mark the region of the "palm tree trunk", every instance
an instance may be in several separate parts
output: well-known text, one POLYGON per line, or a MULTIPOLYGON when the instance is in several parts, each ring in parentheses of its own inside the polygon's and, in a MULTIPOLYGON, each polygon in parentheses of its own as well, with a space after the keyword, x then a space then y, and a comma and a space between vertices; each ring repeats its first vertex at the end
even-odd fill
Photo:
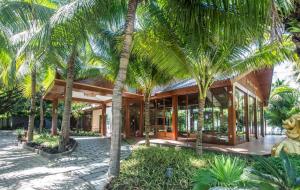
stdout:
POLYGON ((197 134, 196 147, 196 151, 198 155, 202 155, 203 151, 202 136, 202 129, 204 125, 204 114, 205 102, 205 98, 204 98, 200 96, 199 97, 199 102, 198 107, 199 105, 198 120, 198 125, 197 134))
POLYGON ((74 48, 72 53, 68 62, 67 69, 67 76, 66 83, 65 96, 64 109, 62 123, 61 128, 61 132, 59 144, 59 151, 61 152, 65 151, 66 145, 67 145, 69 141, 70 121, 71 113, 72 93, 73 88, 74 72, 75 60, 76 56, 76 52, 75 48, 74 48))
POLYGON ((43 132, 44 124, 44 112, 43 101, 43 97, 41 94, 40 101, 40 122, 39 126, 40 132, 41 134, 43 132))
POLYGON ((27 134, 27 141, 30 142, 33 140, 33 132, 34 128, 35 112, 36 104, 35 100, 36 92, 36 69, 34 65, 31 72, 31 104, 29 118, 27 134))
POLYGON ((113 116, 112 127, 111 143, 110 156, 110 163, 109 174, 110 178, 116 177, 119 175, 120 167, 120 156, 121 126, 122 118, 121 114, 122 100, 122 92, 126 78, 127 71, 132 43, 133 34, 134 30, 135 17, 138 0, 129 0, 128 6, 128 10, 124 33, 124 38, 123 45, 120 57, 120 61, 119 70, 113 91, 112 106, 112 112, 113 116))
POLYGON ((149 93, 145 93, 145 133, 146 135, 145 140, 145 144, 148 148, 150 145, 150 139, 149 135, 150 131, 150 95, 149 93))

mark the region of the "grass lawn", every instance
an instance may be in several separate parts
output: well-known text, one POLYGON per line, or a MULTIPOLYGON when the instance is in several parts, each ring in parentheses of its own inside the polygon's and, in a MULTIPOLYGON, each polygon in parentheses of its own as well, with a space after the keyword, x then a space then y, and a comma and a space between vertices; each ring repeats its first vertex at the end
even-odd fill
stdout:
POLYGON ((120 177, 113 182, 112 189, 145 189, 149 190, 151 189, 155 190, 162 189, 192 189, 192 177, 194 176, 198 169, 203 168, 208 166, 208 161, 217 154, 211 153, 205 153, 202 157, 197 156, 193 150, 188 150, 184 149, 176 150, 173 148, 164 148, 150 147, 148 148, 141 146, 134 150, 131 156, 126 160, 121 163, 121 170, 120 177), (167 168, 172 168, 172 176, 169 180, 166 175, 167 168))
MULTIPOLYGON (((232 157, 238 157, 244 168, 245 167, 252 166, 258 170, 264 172, 264 166, 261 165, 251 157, 244 157, 225 155, 209 152, 205 152, 202 156, 198 156, 193 150, 182 149, 176 150, 173 148, 165 148, 151 147, 147 148, 143 146, 139 146, 133 150, 132 155, 121 163, 121 169, 120 176, 112 182, 110 189, 125 190, 129 190, 133 189, 140 190, 149 190, 172 189, 176 190, 193 189, 193 182, 194 177, 200 169, 206 169, 211 168, 211 162, 216 158, 221 158, 223 155, 225 158, 232 157), (172 173, 170 178, 166 177, 168 168, 172 168, 172 173)), ((291 156, 291 161, 297 168, 297 172, 300 172, 300 156, 291 156)), ((278 163, 278 167, 281 167, 281 162, 280 158, 267 158, 276 164, 278 163)))

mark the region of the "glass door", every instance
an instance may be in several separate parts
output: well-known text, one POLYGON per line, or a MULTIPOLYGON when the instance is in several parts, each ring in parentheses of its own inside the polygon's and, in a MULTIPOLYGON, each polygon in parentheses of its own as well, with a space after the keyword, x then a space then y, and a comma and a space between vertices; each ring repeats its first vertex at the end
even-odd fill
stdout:
POLYGON ((255 126, 255 113, 256 115, 255 108, 255 98, 254 98, 250 96, 249 97, 249 111, 248 109, 249 114, 248 118, 249 132, 249 137, 250 141, 256 139, 255 134, 256 131, 255 126))

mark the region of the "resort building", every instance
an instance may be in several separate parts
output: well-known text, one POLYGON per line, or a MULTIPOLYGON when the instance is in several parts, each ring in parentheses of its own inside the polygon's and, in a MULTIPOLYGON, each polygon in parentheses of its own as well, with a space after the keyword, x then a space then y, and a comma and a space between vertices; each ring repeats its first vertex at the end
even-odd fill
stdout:
MULTIPOLYGON (((235 76, 219 77, 217 81, 213 83, 209 91, 206 101, 204 116, 203 142, 207 143, 235 145, 256 139, 261 138, 265 136, 265 125, 263 107, 267 105, 270 93, 273 73, 273 69, 263 69, 235 76)), ((157 88, 154 92, 151 98, 151 134, 151 138, 168 139, 183 141, 194 141, 196 138, 196 134, 198 123, 198 89, 193 79, 174 82, 166 86, 157 88)), ((92 130, 106 136, 110 136, 111 132, 111 127, 112 113, 111 108, 112 104, 113 84, 105 79, 89 79, 74 82, 73 89, 73 101, 89 103, 90 107, 86 108, 84 117, 81 118, 81 126, 86 130, 92 130)), ((144 134, 144 112, 143 95, 135 90, 129 88, 123 92, 123 107, 122 112, 123 120, 122 133, 124 138, 133 137, 142 137, 144 134)), ((53 81, 53 85, 47 91, 43 99, 53 101, 53 120, 52 125, 57 125, 57 102, 64 100, 65 85, 65 81, 58 78, 53 81)))

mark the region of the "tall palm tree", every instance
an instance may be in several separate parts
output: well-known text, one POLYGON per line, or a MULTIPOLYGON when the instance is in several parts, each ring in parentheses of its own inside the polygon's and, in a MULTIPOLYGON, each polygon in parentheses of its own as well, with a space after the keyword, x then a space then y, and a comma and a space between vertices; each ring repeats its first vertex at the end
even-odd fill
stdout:
POLYGON ((149 136, 151 124, 150 126, 150 99, 154 89, 158 86, 163 85, 164 85, 170 82, 174 77, 168 74, 169 73, 165 70, 160 70, 157 65, 153 64, 150 59, 144 58, 142 58, 134 57, 134 55, 129 66, 128 71, 128 77, 127 82, 130 86, 135 87, 143 93, 144 95, 145 130, 145 136, 146 146, 150 146, 150 140, 149 136))
POLYGON ((86 41, 90 40, 89 30, 94 28, 97 23, 108 23, 112 25, 116 25, 122 16, 116 14, 114 18, 112 15, 114 11, 118 12, 122 10, 123 2, 118 0, 109 3, 103 0, 96 1, 90 0, 83 2, 79 0, 76 0, 61 6, 54 14, 41 25, 31 36, 29 41, 23 45, 22 50, 24 51, 35 50, 35 56, 42 57, 46 54, 53 54, 49 57, 55 57, 58 53, 67 63, 67 72, 65 101, 62 125, 62 132, 59 149, 63 151, 69 139, 70 117, 71 110, 72 91, 74 76, 74 67, 78 57, 79 47, 84 46, 86 41), (54 51, 57 53, 52 53, 54 51))
POLYGON ((164 69, 168 68, 169 72, 178 72, 182 75, 186 75, 186 77, 195 79, 199 91, 198 102, 199 110, 196 149, 199 154, 202 154, 202 130, 204 123, 204 115, 205 101, 207 97, 207 93, 212 84, 216 81, 219 76, 224 77, 243 73, 248 71, 253 71, 256 69, 270 67, 283 61, 288 58, 281 52, 284 48, 279 48, 278 44, 270 44, 266 45, 260 49, 253 50, 252 47, 231 45, 215 44, 214 45, 203 48, 196 52, 186 51, 182 52, 177 56, 181 56, 180 61, 166 64, 162 63, 161 64, 164 69))
MULTIPOLYGON (((3 25, 15 32, 12 36, 13 45, 16 46, 18 51, 20 51, 19 49, 22 45, 22 43, 26 43, 33 31, 37 30, 37 29, 54 11, 56 5, 49 1, 41 1, 37 2, 33 1, 28 2, 22 1, 6 1, 0 3, 0 25, 3 25), (20 15, 22 15, 21 20, 20 15)), ((29 63, 31 70, 31 104, 29 118, 27 136, 28 141, 33 141, 33 134, 35 114, 36 80, 36 68, 33 57, 34 56, 32 50, 24 53, 20 56, 20 54, 15 52, 16 53, 13 61, 12 61, 10 66, 12 71, 16 71, 16 60, 20 57, 25 56, 24 63, 29 63)))
POLYGON ((208 90, 215 80, 218 75, 226 76, 239 73, 256 68, 260 65, 265 65, 270 66, 274 63, 278 63, 286 58, 283 54, 286 52, 278 44, 258 43, 262 37, 269 23, 268 12, 271 8, 270 1, 262 1, 252 4, 251 2, 243 3, 239 1, 233 2, 224 1, 207 3, 201 2, 194 2, 179 1, 175 3, 170 0, 163 4, 153 4, 149 5, 148 18, 154 19, 158 22, 146 22, 152 29, 152 35, 144 35, 144 43, 147 44, 147 51, 143 50, 139 51, 139 54, 150 54, 154 62, 161 68, 167 70, 176 76, 195 79, 199 92, 198 102, 199 110, 196 149, 199 154, 202 154, 202 130, 204 122, 203 114, 208 90), (199 11, 203 6, 211 11, 199 11), (207 17, 202 17, 205 12, 207 17), (254 8, 257 11, 251 12, 254 8), (174 14, 179 12, 182 14, 174 14), (207 35, 203 36, 204 32, 207 35))
POLYGON ((115 84, 113 91, 112 106, 112 112, 113 116, 112 127, 111 142, 109 176, 112 177, 116 177, 119 175, 120 167, 120 157, 121 135, 122 117, 121 113, 122 103, 122 91, 125 83, 128 64, 129 62, 130 54, 132 43, 134 28, 136 15, 136 11, 138 3, 138 0, 129 0, 128 5, 128 9, 125 26, 124 31, 124 37, 122 47, 120 54, 120 61, 118 74, 116 79, 115 84))

